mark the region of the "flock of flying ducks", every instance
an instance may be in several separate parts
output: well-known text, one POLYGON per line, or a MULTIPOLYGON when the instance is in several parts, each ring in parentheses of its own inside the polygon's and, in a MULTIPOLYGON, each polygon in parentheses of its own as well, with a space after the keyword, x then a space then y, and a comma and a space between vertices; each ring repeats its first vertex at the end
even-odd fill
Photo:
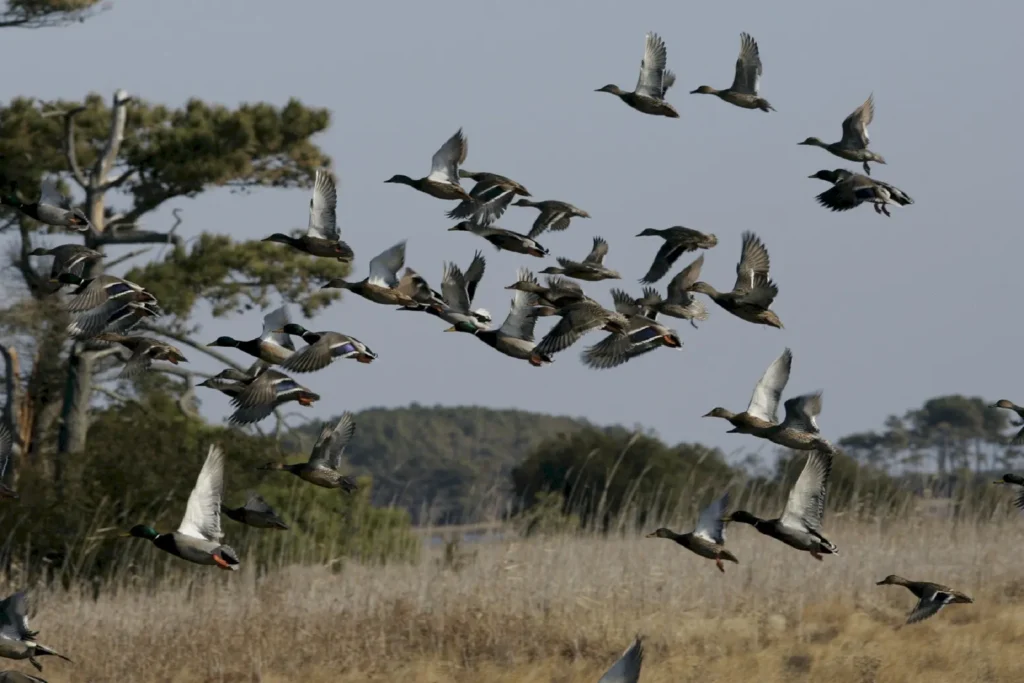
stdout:
MULTIPOLYGON (((771 307, 780 290, 771 278, 768 249, 755 233, 743 232, 733 288, 723 292, 700 280, 703 253, 669 280, 664 297, 653 285, 666 276, 683 254, 716 247, 719 238, 684 226, 643 230, 637 237, 658 237, 663 241, 644 277, 640 298, 613 288, 611 310, 586 294, 579 283, 622 278, 604 262, 610 249, 607 240, 594 236, 591 251, 579 261, 562 257, 542 271, 544 283, 528 268, 519 268, 508 314, 500 327, 492 328, 491 314, 472 305, 487 262, 479 250, 465 270, 446 262, 438 292, 406 264, 404 240, 373 257, 363 280, 332 279, 322 287, 343 289, 372 303, 430 315, 450 325, 446 330, 470 334, 500 353, 539 368, 594 330, 608 335, 581 353, 583 364, 595 369, 613 368, 662 347, 681 348, 680 336, 659 319, 707 320, 709 311, 694 294, 702 294, 729 313, 749 323, 783 329, 783 324, 771 307), (538 342, 534 330, 538 317, 560 318, 538 342)), ((780 422, 776 413, 793 362, 789 348, 763 374, 745 411, 738 414, 718 406, 704 416, 727 419, 733 431, 810 453, 779 518, 765 520, 741 509, 728 514, 728 493, 701 511, 694 530, 683 534, 661 527, 648 537, 668 538, 724 569, 723 561, 739 562, 725 547, 725 523, 741 522, 817 559, 838 549, 821 531, 834 447, 821 435, 816 420, 822 405, 821 392, 793 397, 784 402, 785 416, 780 422)), ((566 231, 574 218, 590 218, 586 211, 559 200, 533 201, 525 186, 500 174, 463 170, 469 146, 460 128, 433 156, 429 175, 419 178, 396 174, 385 182, 407 185, 437 199, 460 202, 446 214, 457 223, 448 230, 473 234, 500 250, 545 259, 550 253, 537 239, 547 232, 566 231), (524 234, 494 226, 510 205, 539 211, 530 231, 524 234), (461 186, 463 178, 475 181, 470 191, 461 186)), ((311 331, 291 321, 286 306, 266 314, 260 336, 245 341, 222 335, 209 346, 232 347, 255 359, 249 370, 226 369, 199 384, 231 397, 233 424, 256 423, 290 400, 308 406, 320 397, 285 373, 315 373, 343 358, 371 364, 378 356, 357 338, 335 331, 311 331), (296 349, 293 336, 306 344, 296 349)), ((84 279, 84 268, 104 255, 75 243, 32 250, 31 255, 53 257, 49 282, 65 292, 69 338, 94 348, 119 344, 126 349, 121 377, 130 378, 152 367, 153 361, 187 362, 180 350, 160 339, 129 333, 146 319, 161 315, 157 299, 141 285, 107 274, 84 279)), ((223 451, 211 445, 177 530, 163 534, 141 523, 125 534, 152 541, 158 548, 190 562, 233 570, 239 567, 239 555, 222 541, 220 514, 252 527, 283 530, 289 527, 257 493, 238 509, 222 505, 223 451)), ((843 169, 822 170, 810 176, 832 184, 816 201, 834 211, 847 211, 867 202, 888 217, 888 206, 914 203, 904 191, 871 177, 869 163, 885 164, 883 157, 867 147, 875 103, 870 95, 842 124, 842 139, 830 144, 812 136, 798 144, 818 146, 843 159, 863 164, 864 175, 843 169)), ((316 171, 306 232, 296 235, 276 233, 264 239, 316 256, 352 263, 356 253, 341 238, 336 218, 337 188, 329 172, 316 171)), ((346 412, 335 424, 325 424, 308 460, 297 464, 270 463, 260 469, 287 471, 314 485, 350 493, 357 483, 341 472, 343 453, 356 428, 351 413, 346 412)), ((677 78, 668 68, 665 43, 657 34, 648 33, 638 81, 632 92, 611 84, 601 88, 644 114, 679 118, 676 108, 664 98, 677 78)), ((735 106, 767 112, 776 110, 759 94, 762 65, 756 40, 743 32, 732 85, 722 91, 705 85, 690 92, 713 95, 735 106)), ((0 602, 0 656, 29 659, 58 653, 35 642, 36 632, 28 630, 24 592, 0 602)), ((93 230, 86 216, 46 181, 37 202, 9 194, 0 201, 47 225, 82 231, 93 230)), ((909 624, 931 616, 946 604, 973 601, 968 596, 938 584, 910 581, 891 575, 878 583, 907 586, 920 600, 908 618, 909 624)), ((636 683, 644 653, 639 636, 600 683, 636 683)), ((0 446, 5 464, 12 447, 12 435, 0 425, 0 446)), ((1024 485, 1024 478, 1008 474, 1001 483, 1024 485)), ((17 498, 14 491, 0 486, 0 497, 17 498)), ((996 405, 1024 413, 1008 400, 996 405)), ((1016 502, 1024 508, 1024 492, 1016 502)))

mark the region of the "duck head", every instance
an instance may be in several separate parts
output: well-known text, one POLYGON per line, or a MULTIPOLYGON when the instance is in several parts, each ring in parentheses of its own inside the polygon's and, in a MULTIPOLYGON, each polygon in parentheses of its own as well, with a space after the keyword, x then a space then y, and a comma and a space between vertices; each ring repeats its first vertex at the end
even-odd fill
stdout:
POLYGON ((659 528, 654 531, 650 533, 645 535, 645 538, 671 538, 675 535, 670 529, 664 528, 659 528))
POLYGON ((159 534, 156 530, 149 526, 141 524, 136 524, 125 534, 121 534, 125 537, 131 537, 142 538, 148 540, 155 540, 159 534))
POLYGON ((876 585, 905 585, 907 582, 907 580, 897 575, 889 575, 880 581, 876 582, 876 585))
POLYGON ((823 147, 826 146, 819 138, 813 137, 808 137, 797 145, 807 145, 823 147))
POLYGON ((239 341, 227 336, 221 336, 206 346, 211 347, 238 347, 239 341))
POLYGON ((690 94, 716 94, 717 90, 716 89, 706 85, 702 85, 694 90, 690 91, 690 94))
POLYGON ((646 236, 659 236, 662 234, 662 230, 657 229, 653 228, 647 228, 642 231, 636 235, 637 237, 646 236))
POLYGON ((613 94, 620 95, 624 94, 624 91, 618 86, 614 84, 609 84, 595 90, 595 92, 604 92, 613 94))

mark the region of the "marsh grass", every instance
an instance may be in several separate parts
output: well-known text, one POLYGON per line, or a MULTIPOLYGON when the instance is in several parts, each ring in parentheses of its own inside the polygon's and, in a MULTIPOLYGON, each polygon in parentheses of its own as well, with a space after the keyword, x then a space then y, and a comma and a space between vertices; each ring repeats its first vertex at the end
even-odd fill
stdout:
MULTIPOLYGON (((428 548, 416 563, 262 564, 243 557, 243 570, 231 574, 187 565, 147 547, 136 562, 98 583, 52 579, 29 588, 41 641, 72 656, 74 665, 47 658, 45 675, 50 682, 166 683, 322 683, 342 681, 469 682, 595 681, 639 632, 646 636, 647 650, 642 682, 827 680, 831 683, 913 680, 920 676, 934 682, 1015 680, 1023 672, 1018 647, 1024 636, 1024 572, 1020 571, 1024 526, 1003 507, 996 513, 949 516, 942 506, 918 505, 882 522, 840 514, 826 518, 826 532, 841 552, 821 563, 739 525, 729 529, 728 544, 741 561, 722 574, 710 563, 663 539, 644 539, 629 520, 613 525, 624 531, 607 535, 587 533, 523 539, 508 536, 473 545, 468 561, 451 566, 452 547, 428 548), (873 585, 889 573, 948 584, 975 597, 976 604, 951 606, 924 623, 900 627, 915 600, 906 589, 873 585)), ((667 525, 686 530, 693 525, 690 509, 667 525)), ((18 589, 18 576, 10 576, 7 589, 18 589)), ((258 540, 249 552, 261 553, 258 540)))

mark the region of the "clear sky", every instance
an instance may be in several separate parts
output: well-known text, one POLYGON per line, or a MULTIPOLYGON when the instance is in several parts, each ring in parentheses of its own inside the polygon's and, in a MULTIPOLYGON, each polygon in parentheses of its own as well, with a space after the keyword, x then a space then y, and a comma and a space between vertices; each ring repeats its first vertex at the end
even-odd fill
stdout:
MULTIPOLYGON (((611 242, 606 264, 625 275, 620 285, 635 292, 661 241, 634 237, 642 228, 682 225, 717 234, 720 244, 706 255, 703 278, 722 290, 732 286, 742 230, 754 229, 769 247, 784 331, 746 324, 708 302, 711 317, 697 330, 678 320, 684 350, 661 350, 608 372, 585 369, 577 354, 600 336, 589 336, 541 370, 503 356, 467 335, 442 334, 442 322, 347 297, 306 326, 355 334, 381 355, 370 367, 347 361, 302 379, 324 399, 306 414, 322 416, 379 405, 478 404, 584 416, 598 423, 644 424, 669 441, 698 441, 734 450, 753 438, 725 434, 726 423, 699 417, 717 404, 741 411, 759 374, 788 345, 796 356, 788 394, 824 389, 823 432, 830 437, 879 426, 883 419, 945 392, 1021 399, 1017 274, 1024 245, 1018 211, 1021 97, 1017 84, 1019 10, 1004 3, 787 2, 689 3, 531 2, 334 3, 321 0, 182 0, 172 3, 118 0, 110 11, 81 25, 36 31, 4 30, 0 53, 6 64, 0 97, 76 98, 123 88, 144 99, 177 107, 193 96, 230 105, 261 100, 283 105, 290 96, 333 111, 333 126, 315 141, 332 157, 341 186, 338 214, 344 238, 356 251, 354 277, 364 277, 369 258, 403 238, 408 240, 407 262, 437 286, 444 259, 465 265, 482 248, 489 263, 476 300, 502 322, 518 265, 540 269, 555 262, 501 252, 469 234, 446 232, 451 204, 383 180, 396 173, 425 176, 433 152, 461 125, 470 141, 466 168, 503 173, 525 184, 537 199, 568 200, 594 216, 540 239, 555 254, 581 259, 597 234, 611 242), (877 105, 870 146, 889 161, 872 172, 908 192, 917 203, 881 218, 868 207, 836 215, 814 203, 827 184, 806 177, 818 170, 853 166, 820 149, 795 144, 809 136, 838 141, 841 121, 873 91, 877 105), (662 34, 678 81, 667 97, 682 114, 677 120, 642 115, 597 88, 609 83, 633 88, 648 30, 662 34), (741 30, 757 38, 764 66, 761 91, 778 113, 744 110, 689 91, 705 83, 722 89, 731 83, 741 30)), ((306 224, 305 191, 264 190, 246 197, 218 191, 172 202, 147 227, 167 227, 171 207, 184 209, 184 237, 206 230, 252 239, 306 224)), ((203 338, 256 336, 262 317, 254 312, 217 321, 201 316, 203 338)), ((498 225, 526 233, 537 213, 534 209, 511 208, 498 225)), ((227 414, 227 397, 204 394, 204 411, 215 420, 227 414)), ((607 282, 585 286, 610 307, 607 282)), ((192 351, 193 366, 215 372, 217 365, 192 351)))

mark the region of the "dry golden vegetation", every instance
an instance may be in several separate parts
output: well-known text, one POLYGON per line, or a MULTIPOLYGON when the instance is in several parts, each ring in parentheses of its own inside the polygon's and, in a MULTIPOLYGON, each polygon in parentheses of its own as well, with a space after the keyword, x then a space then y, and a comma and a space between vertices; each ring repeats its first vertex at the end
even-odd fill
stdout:
POLYGON ((257 576, 253 561, 236 574, 183 566, 174 558, 159 558, 171 571, 159 580, 122 576, 113 587, 45 590, 41 585, 31 589, 41 641, 73 656, 74 666, 48 657, 45 674, 50 682, 190 683, 395 681, 414 682, 595 681, 639 632, 647 636, 642 682, 823 680, 829 683, 926 680, 934 682, 1017 681, 1023 671, 1019 645, 1024 639, 1024 577, 1020 565, 1024 527, 1011 517, 972 523, 923 518, 881 523, 847 522, 837 515, 825 526, 841 553, 820 563, 746 527, 730 529, 728 544, 742 561, 721 575, 712 564, 665 540, 629 535, 608 539, 592 536, 507 539, 463 546, 460 569, 452 569, 442 549, 425 553, 418 565, 345 565, 341 571, 299 565, 257 576), (889 573, 948 584, 975 597, 974 605, 951 605, 926 622, 899 628, 916 599, 906 589, 873 585, 889 573))

